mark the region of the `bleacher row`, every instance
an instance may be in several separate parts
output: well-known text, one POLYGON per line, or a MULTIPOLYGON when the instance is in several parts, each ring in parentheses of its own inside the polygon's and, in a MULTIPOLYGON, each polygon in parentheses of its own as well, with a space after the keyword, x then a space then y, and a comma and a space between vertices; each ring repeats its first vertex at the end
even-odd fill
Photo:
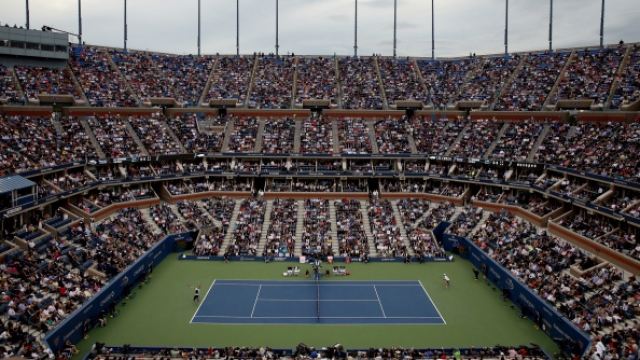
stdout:
POLYGON ((237 106, 264 109, 285 109, 301 107, 304 100, 327 100, 332 108, 351 109, 395 109, 398 101, 416 101, 426 109, 444 110, 454 108, 460 102, 480 102, 473 107, 491 110, 530 111, 553 109, 562 100, 592 100, 593 108, 618 110, 637 101, 640 96, 640 84, 637 76, 640 65, 640 46, 636 44, 622 44, 604 48, 480 57, 449 60, 427 60, 418 58, 277 56, 260 54, 241 56, 215 56, 171 55, 87 46, 70 46, 68 66, 61 69, 30 66, 0 67, 0 99, 14 103, 28 103, 42 94, 72 96, 74 100, 96 107, 119 107, 150 106, 155 98, 173 99, 178 106, 199 107, 211 100, 234 99, 237 106))

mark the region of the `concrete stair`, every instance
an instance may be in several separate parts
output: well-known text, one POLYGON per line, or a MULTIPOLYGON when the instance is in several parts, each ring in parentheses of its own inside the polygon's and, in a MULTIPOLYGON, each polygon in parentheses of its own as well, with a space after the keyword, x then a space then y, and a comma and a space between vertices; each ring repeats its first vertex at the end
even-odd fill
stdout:
POLYGON ((65 132, 62 126, 55 116, 52 119, 51 117, 51 121, 58 134, 62 134, 65 132))
POLYGON ((116 64, 111 56, 108 52, 104 52, 104 54, 108 60, 114 71, 116 71, 120 76, 122 80, 126 85, 127 90, 129 93, 136 101, 139 106, 143 105, 138 95, 133 90, 133 89, 128 81, 124 75, 116 64))
POLYGON ((254 152, 259 153, 262 151, 263 136, 264 132, 265 124, 266 120, 264 119, 260 119, 259 121, 255 144, 254 148, 254 152))
POLYGON ((7 67, 8 71, 11 75, 13 84, 14 84, 16 89, 18 98, 26 99, 25 98, 25 94, 14 68, 12 67, 7 67))
MULTIPOLYGON (((527 56, 522 56, 521 60, 520 61, 508 79, 503 85, 500 90, 499 94, 507 94, 507 90, 511 85, 516 76, 520 71, 523 67, 527 58, 527 56)), ((500 97, 496 96, 496 97, 493 101, 489 106, 489 110, 493 110, 500 100, 500 97)))
MULTIPOLYGON (((483 213, 482 218, 470 232, 471 235, 470 238, 478 232, 482 224, 484 224, 491 214, 491 212, 487 210, 484 210, 483 213)), ((458 215, 454 215, 453 219, 455 219, 457 216, 458 215)), ((458 210, 459 209, 455 210, 458 211, 458 210)))
POLYGON ((408 142, 411 149, 411 153, 413 154, 417 154, 418 152, 415 144, 415 140, 412 134, 410 134, 406 136, 408 142))
POLYGON ((236 203, 229 223, 230 227, 225 236, 223 244, 223 248, 225 249, 230 245, 234 245, 231 243, 233 239, 233 232, 234 228, 241 206, 242 201, 236 201, 236 203))
POLYGON ((550 125, 545 125, 542 130, 531 149, 531 150, 526 160, 528 162, 532 162, 535 157, 535 155, 538 151, 540 145, 544 140, 550 128, 550 125))
POLYGON ((293 81, 292 79, 291 101, 290 108, 293 109, 295 108, 295 101, 297 93, 296 88, 297 90, 297 86, 298 64, 298 57, 294 57, 293 62, 294 68, 293 81))
POLYGON ((449 156, 451 152, 455 149, 468 130, 471 128, 472 124, 468 123, 462 130, 459 134, 457 138, 452 142, 446 152, 445 151, 445 156, 449 156))
POLYGON ((209 91, 211 84, 211 80, 221 58, 217 57, 213 63, 211 68, 209 74, 207 81, 198 102, 198 107, 202 106, 202 104, 204 101, 209 91))
POLYGON ((375 244, 375 240, 373 234, 371 230, 371 220, 369 217, 367 209, 368 209, 367 202, 366 200, 360 200, 361 208, 361 212, 363 219, 365 235, 366 235, 369 248, 369 256, 377 256, 377 252, 375 244))
POLYGON ((372 153, 375 154, 379 154, 379 150, 378 145, 376 139, 375 122, 377 121, 374 119, 365 120, 368 122, 368 126, 370 138, 370 140, 372 147, 372 153))
POLYGON ((81 97, 85 103, 85 106, 90 106, 89 102, 87 98, 84 90, 81 86, 74 74, 74 73, 70 67, 70 66, 67 62, 67 68, 69 75, 72 80, 73 81, 75 90, 79 92, 81 96, 81 97))
POLYGON ((334 254, 339 255, 339 244, 337 228, 337 211, 334 205, 335 199, 329 199, 329 211, 331 218, 331 235, 333 240, 332 247, 334 254))
POLYGON ((178 137, 174 132, 168 125, 165 120, 159 120, 159 121, 166 130, 168 135, 176 142, 182 154, 187 153, 187 152, 182 143, 178 137))
POLYGON ((267 242, 267 238, 270 221, 271 214, 273 206, 273 199, 268 199, 265 208, 265 215, 260 238, 258 242, 257 250, 257 254, 261 255, 265 248, 267 242))
POLYGON ((124 119, 122 120, 130 135, 139 148, 140 148, 144 155, 149 156, 151 156, 150 155, 143 143, 137 135, 137 134, 131 123, 128 120, 124 119))
POLYGON ((305 213, 304 204, 304 200, 298 200, 297 203, 298 204, 297 217, 295 236, 294 256, 301 256, 302 254, 301 248, 302 248, 304 228, 304 217, 305 213))
POLYGON ((189 221, 185 218, 183 216, 180 212, 178 208, 177 204, 169 204, 169 207, 177 218, 186 226, 186 225, 189 221))
POLYGON ((86 133, 93 145, 99 158, 101 159, 105 159, 106 155, 99 144, 95 136, 95 135, 89 125, 85 119, 79 119, 79 120, 83 127, 86 133))
MULTIPOLYGON (((620 76, 616 76, 611 87, 609 94, 603 106, 604 109, 609 109, 611 105, 614 96, 620 83, 620 76)), ((622 74, 628 63, 630 61, 629 56, 632 50, 632 46, 627 46, 625 53, 616 74, 622 74)))
POLYGON ((558 76, 554 85, 547 96, 540 110, 547 110, 550 102, 555 95, 557 91, 558 87, 562 80, 566 71, 576 55, 578 51, 573 50, 571 54, 567 60, 563 68, 560 72, 558 76))
POLYGON ((381 96, 383 100, 383 106, 385 110, 389 110, 389 104, 386 95, 380 70, 379 69, 379 65, 377 60, 377 56, 373 56, 372 59, 378 79, 379 89, 381 96))
POLYGON ((156 223, 153 219, 150 212, 148 207, 147 207, 140 209, 141 212, 145 221, 149 224, 153 230, 154 234, 164 234, 164 232, 156 223))
POLYGON ((223 152, 228 150, 229 143, 231 134, 232 134, 235 124, 233 120, 230 120, 226 122, 226 124, 225 133, 223 143, 221 147, 221 151, 223 151, 223 152))
POLYGON ((246 100, 243 105, 242 107, 246 109, 249 105, 250 97, 254 82, 255 75, 257 71, 259 59, 255 56, 254 57, 254 62, 249 82, 247 87, 246 100))
POLYGON ((397 208, 397 204, 392 201, 390 201, 396 223, 399 229, 402 236, 403 242, 405 246, 409 249, 411 248, 408 236, 406 232, 405 228, 402 223, 402 218, 399 209, 397 208))
POLYGON ((294 142, 293 154, 294 153, 299 153, 300 151, 301 139, 300 141, 302 125, 304 120, 296 117, 295 121, 294 142))
POLYGON ((484 155, 484 158, 490 158, 490 157, 497 145, 501 138, 503 137, 510 125, 510 123, 506 122, 505 122, 501 128, 496 138, 491 144, 487 150, 484 155))
POLYGON ((340 145, 338 133, 338 128, 337 121, 334 117, 332 120, 332 128, 333 142, 334 154, 339 154, 340 152, 340 145))
POLYGON ((192 200, 196 205, 202 209, 212 221, 215 227, 223 228, 223 225, 221 221, 217 219, 209 212, 204 204, 201 200, 198 200, 194 201, 192 200))
POLYGON ((339 109, 343 109, 343 105, 342 96, 343 96, 341 84, 340 79, 339 65, 339 61, 337 57, 335 57, 334 60, 335 76, 336 80, 336 84, 338 91, 338 96, 337 101, 338 107, 339 109))
MULTIPOLYGON (((417 62, 416 58, 412 58, 412 60, 417 77, 419 80, 421 85, 424 92, 424 94, 429 94, 429 89, 426 84, 423 77, 417 62)), ((433 107, 431 102, 426 99, 423 102, 425 109, 429 109, 433 107)))

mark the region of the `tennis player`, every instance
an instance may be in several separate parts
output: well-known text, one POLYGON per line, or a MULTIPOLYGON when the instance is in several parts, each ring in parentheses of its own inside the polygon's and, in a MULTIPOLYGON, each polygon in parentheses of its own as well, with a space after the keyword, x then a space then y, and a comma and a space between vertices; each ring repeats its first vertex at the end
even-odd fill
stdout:
POLYGON ((448 288, 450 284, 450 280, 446 273, 445 273, 443 277, 443 279, 445 282, 445 289, 449 289, 448 288))
POLYGON ((194 287, 195 291, 193 299, 194 302, 199 302, 200 289, 200 285, 194 287))

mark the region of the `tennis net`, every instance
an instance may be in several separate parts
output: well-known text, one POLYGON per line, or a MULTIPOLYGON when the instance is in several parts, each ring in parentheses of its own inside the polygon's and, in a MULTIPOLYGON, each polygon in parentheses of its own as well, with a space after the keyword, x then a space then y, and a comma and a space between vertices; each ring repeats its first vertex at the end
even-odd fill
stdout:
POLYGON ((317 319, 319 323, 320 321, 320 287, 319 276, 320 275, 316 276, 317 294, 317 319))

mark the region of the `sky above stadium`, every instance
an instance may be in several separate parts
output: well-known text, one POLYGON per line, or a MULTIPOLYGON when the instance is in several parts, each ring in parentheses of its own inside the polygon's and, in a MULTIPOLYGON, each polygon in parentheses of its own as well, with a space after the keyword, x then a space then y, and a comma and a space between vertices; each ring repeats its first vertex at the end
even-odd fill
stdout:
MULTIPOLYGON (((353 54, 354 34, 354 0, 279 0, 279 54, 293 53, 311 55, 353 54)), ((465 56, 472 52, 479 54, 504 53, 505 0, 435 0, 435 57, 450 57, 465 56)), ((197 54, 197 0, 128 0, 128 48, 179 54, 197 54)), ((601 0, 554 0, 553 49, 598 45, 599 41, 601 0)), ((509 52, 548 49, 549 19, 549 0, 509 0, 509 52)), ((388 56, 393 54, 393 0, 358 0, 358 52, 361 56, 376 53, 388 56)), ((397 56, 431 56, 431 2, 427 0, 398 0, 397 23, 397 56)), ((203 54, 236 54, 236 0, 201 0, 201 50, 203 54)), ((124 0, 82 0, 82 39, 88 44, 123 47, 124 0)), ((275 52, 275 0, 239 0, 240 26, 240 53, 275 52)), ((637 0, 610 0, 606 2, 604 40, 605 44, 640 41, 640 7, 637 0)), ((29 0, 31 29, 40 29, 43 25, 78 33, 78 0, 29 0)), ((0 0, 0 23, 12 25, 26 25, 26 0, 0 0)))

